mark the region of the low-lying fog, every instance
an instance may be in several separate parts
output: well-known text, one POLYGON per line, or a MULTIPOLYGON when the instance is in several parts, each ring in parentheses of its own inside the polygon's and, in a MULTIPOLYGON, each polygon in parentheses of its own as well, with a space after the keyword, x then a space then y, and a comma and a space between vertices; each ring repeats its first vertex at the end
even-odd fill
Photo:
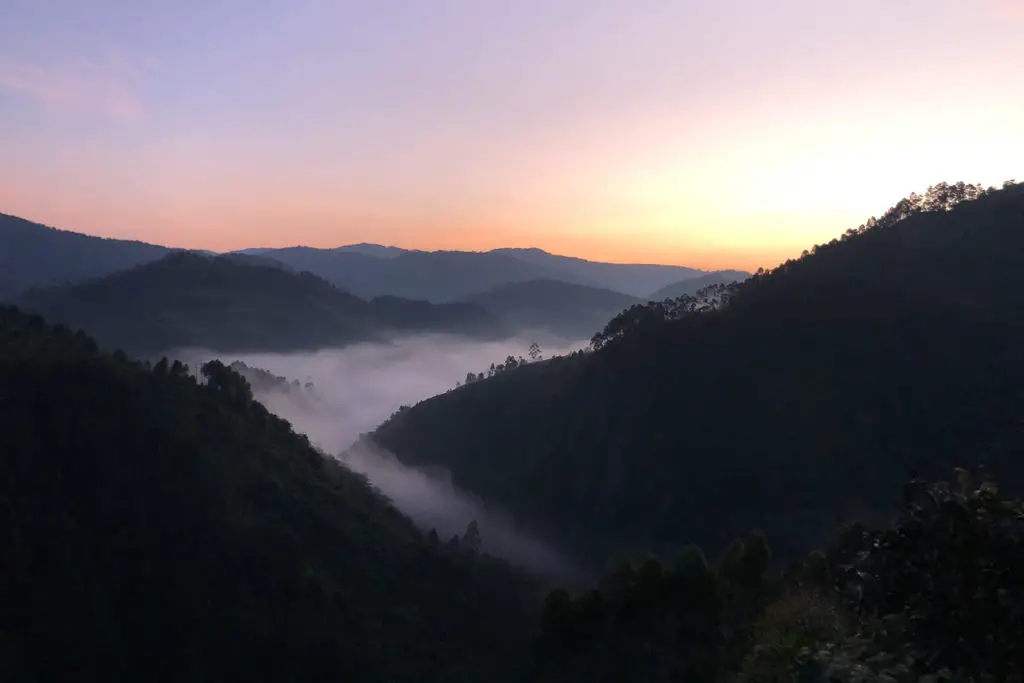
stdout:
MULTIPOLYGON (((479 342, 451 336, 429 335, 403 338, 386 343, 362 344, 310 353, 269 354, 259 353, 228 354, 189 350, 173 354, 193 366, 216 357, 228 364, 236 360, 302 384, 313 383, 312 389, 300 391, 264 390, 254 385, 254 394, 268 409, 289 421, 325 452, 338 456, 348 467, 362 474, 425 530, 435 528, 443 540, 463 533, 470 521, 477 520, 484 550, 541 572, 564 579, 575 573, 569 562, 549 546, 516 530, 509 517, 466 492, 456 489, 445 472, 427 472, 401 464, 395 456, 360 439, 401 407, 447 391, 466 378, 467 373, 485 371, 493 363, 501 363, 510 355, 526 357, 532 340, 519 338, 493 342, 479 342)), ((542 347, 544 358, 586 347, 586 341, 560 347, 542 347)))

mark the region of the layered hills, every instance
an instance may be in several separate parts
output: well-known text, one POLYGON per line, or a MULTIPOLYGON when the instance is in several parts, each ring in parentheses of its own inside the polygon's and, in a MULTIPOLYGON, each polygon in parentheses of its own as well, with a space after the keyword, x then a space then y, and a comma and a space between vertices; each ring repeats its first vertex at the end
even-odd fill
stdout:
MULTIPOLYGON (((707 275, 703 270, 675 266, 605 263, 551 254, 539 249, 497 249, 485 252, 408 250, 397 247, 362 243, 327 249, 300 246, 280 248, 249 248, 222 255, 277 266, 296 272, 307 271, 356 296, 366 299, 389 295, 409 299, 446 302, 472 296, 506 284, 545 279, 608 289, 640 298, 676 281, 707 275)), ((133 241, 100 238, 48 227, 18 217, 0 214, 0 300, 11 300, 29 289, 78 283, 160 259, 175 249, 133 241)))
POLYGON ((24 308, 66 325, 89 330, 105 346, 143 354, 187 347, 198 347, 219 351, 314 349, 383 338, 396 333, 442 332, 490 337, 505 332, 500 321, 480 307, 469 303, 435 304, 386 296, 367 301, 340 290, 310 273, 293 273, 250 257, 216 257, 176 251, 160 260, 80 284, 31 291, 17 301, 24 308))

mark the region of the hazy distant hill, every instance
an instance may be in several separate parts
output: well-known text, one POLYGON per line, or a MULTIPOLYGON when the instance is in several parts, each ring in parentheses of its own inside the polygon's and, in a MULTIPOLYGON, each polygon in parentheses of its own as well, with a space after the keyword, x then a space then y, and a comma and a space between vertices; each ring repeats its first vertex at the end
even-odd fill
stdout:
POLYGON ((358 340, 376 338, 394 331, 439 331, 478 335, 496 334, 502 330, 499 321, 480 307, 467 304, 436 305, 425 302, 384 298, 369 302, 338 289, 310 273, 293 274, 281 268, 253 263, 254 256, 241 261, 234 257, 209 257, 181 252, 152 263, 77 285, 29 292, 19 304, 54 321, 89 330, 103 344, 141 353, 191 346, 222 350, 280 350, 336 346, 358 340))
POLYGON ((619 292, 554 280, 544 279, 500 285, 489 290, 466 298, 502 318, 518 329, 530 329, 545 330, 569 340, 588 339, 599 330, 613 317, 630 306, 639 303, 640 299, 619 292))
POLYGON ((75 283, 160 259, 171 250, 165 247, 134 241, 108 239, 55 229, 10 215, 0 214, 0 299, 9 299, 31 287, 75 283))
POLYGON ((645 299, 653 301, 661 301, 667 298, 675 298, 686 295, 692 295, 705 288, 710 286, 735 282, 740 282, 750 277, 751 273, 733 270, 722 270, 679 281, 666 286, 648 295, 645 299))
POLYGON ((295 269, 309 271, 352 293, 365 298, 389 295, 440 302, 457 300, 501 284, 547 277, 558 278, 561 273, 533 265, 503 254, 448 251, 429 252, 405 251, 396 255, 390 252, 384 257, 369 254, 374 249, 361 248, 318 249, 307 247, 294 247, 261 251, 260 256, 274 259, 295 269))
POLYGON ((408 463, 446 466, 457 484, 505 507, 538 530, 590 549, 600 558, 695 542, 714 552, 733 538, 759 526, 784 556, 815 546, 836 521, 881 513, 909 475, 947 473, 953 465, 986 463, 997 477, 1023 490, 1024 323, 1024 186, 1014 186, 976 198, 978 188, 944 185, 900 203, 879 220, 736 287, 729 303, 720 311, 681 315, 658 303, 636 308, 613 321, 599 338, 601 350, 527 365, 422 402, 380 426, 373 438, 408 463))
POLYGON ((380 258, 393 258, 409 251, 405 249, 393 246, 389 246, 367 243, 359 243, 336 248, 335 251, 359 253, 380 258))
POLYGON ((692 277, 704 275, 705 271, 687 267, 644 264, 627 264, 596 262, 574 257, 554 255, 540 249, 502 248, 492 252, 509 255, 528 263, 558 271, 563 274, 559 279, 613 290, 642 298, 650 292, 674 282, 692 277))
POLYGON ((506 284, 536 280, 555 280, 611 290, 636 296, 642 296, 658 288, 679 280, 702 275, 703 271, 683 267, 602 263, 550 254, 538 249, 499 249, 486 252, 440 251, 409 251, 377 245, 360 244, 336 249, 316 249, 308 247, 295 247, 258 251, 261 256, 272 258, 297 269, 310 271, 359 296, 370 297, 385 294, 436 301, 458 300, 506 284))

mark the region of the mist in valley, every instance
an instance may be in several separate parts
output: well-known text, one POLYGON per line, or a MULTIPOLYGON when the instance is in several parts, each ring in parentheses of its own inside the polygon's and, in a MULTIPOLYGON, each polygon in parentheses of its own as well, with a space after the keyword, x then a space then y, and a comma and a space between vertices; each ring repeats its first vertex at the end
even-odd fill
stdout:
MULTIPOLYGON (((425 531, 435 529, 443 542, 457 534, 462 536, 470 522, 477 521, 481 537, 481 549, 547 576, 563 580, 577 577, 581 572, 555 548, 518 530, 511 517, 471 493, 456 488, 447 472, 439 468, 423 469, 408 466, 364 436, 401 408, 454 388, 470 372, 479 373, 511 356, 527 357, 532 337, 483 342, 445 335, 422 335, 395 339, 382 343, 366 343, 312 352, 278 354, 258 353, 217 353, 193 349, 172 354, 194 367, 216 358, 227 364, 237 361, 288 380, 288 386, 252 381, 254 394, 268 409, 290 422, 296 430, 307 435, 313 444, 365 477, 425 531)), ((559 346, 542 346, 545 359, 587 347, 587 341, 559 346)))

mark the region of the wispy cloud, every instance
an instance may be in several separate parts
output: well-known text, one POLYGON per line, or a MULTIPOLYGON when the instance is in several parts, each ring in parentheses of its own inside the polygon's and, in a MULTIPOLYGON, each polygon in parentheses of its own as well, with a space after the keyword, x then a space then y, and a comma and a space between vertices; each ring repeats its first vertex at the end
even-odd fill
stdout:
POLYGON ((30 98, 48 110, 60 113, 99 115, 123 122, 140 120, 145 114, 145 107, 140 94, 140 89, 147 74, 162 69, 160 62, 151 55, 131 60, 117 50, 106 50, 97 58, 83 58, 72 61, 42 63, 0 56, 0 87, 19 93, 30 98))

